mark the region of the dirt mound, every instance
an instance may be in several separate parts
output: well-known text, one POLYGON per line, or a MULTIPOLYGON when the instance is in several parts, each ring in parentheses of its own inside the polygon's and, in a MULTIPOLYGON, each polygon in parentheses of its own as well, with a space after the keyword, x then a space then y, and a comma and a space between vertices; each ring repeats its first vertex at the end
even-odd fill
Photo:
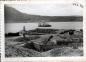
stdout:
POLYGON ((23 38, 23 37, 16 38, 15 41, 24 42, 31 41, 29 40, 34 40, 40 38, 40 36, 36 35, 38 36, 31 36, 23 38))
POLYGON ((59 56, 83 56, 83 51, 78 49, 75 49, 68 47, 64 48, 58 48, 60 49, 56 48, 52 50, 51 49, 50 55, 54 57, 59 56))
POLYGON ((5 52, 6 52, 5 55, 7 57, 39 57, 40 55, 40 53, 35 51, 31 49, 29 49, 18 47, 20 48, 16 47, 15 47, 11 45, 7 46, 6 45, 5 52))

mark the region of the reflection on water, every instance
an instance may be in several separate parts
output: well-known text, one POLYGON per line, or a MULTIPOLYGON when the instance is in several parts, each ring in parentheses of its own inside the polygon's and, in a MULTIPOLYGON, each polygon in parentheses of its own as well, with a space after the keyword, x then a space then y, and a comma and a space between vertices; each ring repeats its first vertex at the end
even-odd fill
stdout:
MULTIPOLYGON (((33 29, 38 28, 38 23, 6 23, 5 26, 5 31, 6 33, 11 32, 17 32, 23 29, 23 25, 24 26, 26 27, 26 30, 30 30, 33 29)), ((52 25, 52 27, 46 27, 44 28, 48 28, 61 29, 82 29, 83 25, 83 22, 49 22, 50 25, 52 25)), ((39 28, 40 28, 40 27, 39 26, 39 28)))

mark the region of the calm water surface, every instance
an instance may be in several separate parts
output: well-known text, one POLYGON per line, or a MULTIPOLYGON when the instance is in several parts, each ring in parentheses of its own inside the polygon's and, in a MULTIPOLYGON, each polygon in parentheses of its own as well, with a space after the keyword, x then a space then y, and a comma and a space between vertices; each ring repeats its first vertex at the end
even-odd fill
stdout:
MULTIPOLYGON (((24 25, 26 29, 26 30, 30 30, 33 29, 38 28, 38 23, 6 23, 5 26, 5 31, 6 33, 11 32, 17 32, 22 30, 24 25)), ((82 29, 83 27, 83 22, 49 22, 50 25, 52 25, 52 27, 48 27, 48 28, 61 29, 82 29)), ((47 28, 47 27, 46 26, 46 28, 47 28)))

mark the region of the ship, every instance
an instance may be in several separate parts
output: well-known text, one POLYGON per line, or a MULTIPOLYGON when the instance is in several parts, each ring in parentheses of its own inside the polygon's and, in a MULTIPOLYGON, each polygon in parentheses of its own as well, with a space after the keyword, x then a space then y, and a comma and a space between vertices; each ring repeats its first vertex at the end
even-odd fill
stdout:
POLYGON ((39 22, 38 27, 50 27, 52 26, 43 20, 41 21, 43 22, 39 22))

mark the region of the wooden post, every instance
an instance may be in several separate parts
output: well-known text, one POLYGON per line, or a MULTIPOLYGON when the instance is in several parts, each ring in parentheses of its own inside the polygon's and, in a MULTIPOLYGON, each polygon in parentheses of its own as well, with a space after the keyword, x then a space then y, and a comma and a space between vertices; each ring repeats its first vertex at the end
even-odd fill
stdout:
POLYGON ((25 39, 25 34, 26 30, 24 25, 23 30, 23 36, 25 39))

